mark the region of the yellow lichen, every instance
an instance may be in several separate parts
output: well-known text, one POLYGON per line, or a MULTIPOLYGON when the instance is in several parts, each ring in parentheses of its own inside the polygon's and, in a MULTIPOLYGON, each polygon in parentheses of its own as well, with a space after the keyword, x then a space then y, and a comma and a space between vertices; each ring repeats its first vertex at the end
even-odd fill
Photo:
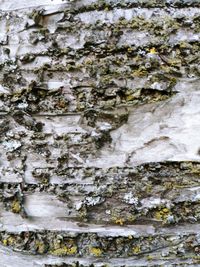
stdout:
POLYGON ((11 236, 6 239, 3 239, 2 242, 3 245, 6 246, 13 245, 14 241, 15 241, 13 237, 11 236))
POLYGON ((93 63, 91 59, 87 58, 89 59, 86 59, 84 63, 87 65, 92 65, 92 63, 93 63))
POLYGON ((11 208, 14 213, 19 213, 21 210, 21 206, 19 201, 18 200, 14 200, 12 203, 11 208))
POLYGON ((94 247, 90 248, 90 253, 98 257, 101 256, 102 252, 103 251, 99 248, 94 247))
POLYGON ((53 250, 57 250, 57 249, 61 248, 61 240, 59 240, 55 239, 54 241, 53 239, 53 245, 52 243, 53 249, 53 250))
POLYGON ((124 219, 120 218, 118 219, 116 219, 115 222, 117 224, 123 225, 125 221, 124 219))
POLYGON ((8 240, 7 239, 3 239, 2 242, 4 246, 7 246, 8 244, 8 240))
POLYGON ((52 251, 51 252, 52 255, 59 256, 72 255, 77 253, 77 248, 78 247, 74 246, 70 248, 66 246, 64 246, 64 247, 56 249, 52 251))
POLYGON ((7 240, 8 240, 8 244, 11 245, 13 245, 14 241, 15 241, 14 237, 10 236, 7 240))
POLYGON ((74 246, 68 249, 68 255, 72 255, 76 253, 77 253, 77 248, 78 247, 74 246))
POLYGON ((155 47, 151 48, 149 51, 149 53, 154 54, 158 53, 157 52, 155 48, 155 47))
POLYGON ((167 208, 163 208, 163 212, 165 213, 169 213, 169 209, 167 208))
POLYGON ((164 185, 165 188, 168 189, 172 189, 174 186, 175 185, 171 182, 165 182, 164 185))
POLYGON ((179 47, 181 48, 185 48, 183 49, 187 48, 188 44, 186 42, 182 41, 180 42, 179 43, 179 47))
POLYGON ((137 89, 134 93, 132 92, 128 92, 127 96, 126 97, 126 101, 132 101, 139 98, 141 94, 141 90, 139 89, 137 89))
POLYGON ((53 251, 51 251, 51 255, 52 254, 56 256, 62 256, 67 255, 68 249, 69 248, 64 247, 62 248, 60 248, 53 251))
POLYGON ((163 213, 159 211, 158 210, 155 214, 155 218, 158 220, 162 220, 162 217, 163 213))
POLYGON ((40 241, 37 240, 36 243, 36 248, 39 254, 43 254, 45 251, 45 246, 44 242, 40 241))
POLYGON ((197 166, 194 166, 191 168, 191 172, 194 174, 200 174, 200 166, 199 165, 195 165, 197 166))
POLYGON ((134 254, 137 254, 141 252, 141 250, 140 246, 136 246, 132 248, 134 254))
POLYGON ((128 95, 126 98, 127 101, 131 101, 135 99, 135 96, 133 95, 128 95))
POLYGON ((151 193, 153 188, 152 185, 147 185, 146 187, 146 191, 147 193, 151 193))
POLYGON ((181 64, 181 60, 175 59, 172 59, 168 60, 168 63, 172 66, 176 66, 181 64))
POLYGON ((155 218, 158 220, 165 221, 171 213, 169 209, 168 208, 164 208, 160 210, 155 212, 155 218))
POLYGON ((147 256, 147 260, 150 260, 148 261, 153 260, 153 256, 149 255, 147 256))
POLYGON ((132 74, 133 77, 142 77, 147 75, 147 71, 145 69, 141 68, 139 69, 134 71, 132 74))
POLYGON ((128 52, 129 53, 133 52, 133 48, 129 47, 127 50, 128 52))
POLYGON ((131 214, 127 216, 127 221, 132 222, 134 222, 136 220, 136 216, 132 214, 131 214))

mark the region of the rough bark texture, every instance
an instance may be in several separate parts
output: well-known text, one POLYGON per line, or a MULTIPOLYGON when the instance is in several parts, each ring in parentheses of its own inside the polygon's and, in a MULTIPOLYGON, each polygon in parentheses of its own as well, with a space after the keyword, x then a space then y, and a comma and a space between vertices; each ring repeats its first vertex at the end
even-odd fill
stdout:
POLYGON ((200 73, 199 62, 200 4, 199 0, 112 0, 53 1, 47 0, 0 0, 0 170, 0 204, 1 208, 0 221, 0 266, 8 267, 105 266, 200 266, 200 106, 199 79, 200 73))

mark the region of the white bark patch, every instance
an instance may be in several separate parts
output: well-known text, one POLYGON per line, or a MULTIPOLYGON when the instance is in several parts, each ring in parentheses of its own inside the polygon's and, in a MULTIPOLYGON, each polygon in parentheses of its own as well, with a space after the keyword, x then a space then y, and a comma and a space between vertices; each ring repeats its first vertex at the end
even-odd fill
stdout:
POLYGON ((177 95, 170 99, 161 103, 149 104, 133 109, 130 114, 127 124, 125 124, 118 129, 112 132, 112 143, 109 148, 107 147, 102 149, 100 158, 88 163, 91 167, 94 163, 97 166, 105 166, 109 167, 114 166, 122 166, 126 164, 130 166, 135 166, 147 162, 155 162, 168 160, 181 161, 194 160, 199 161, 200 157, 197 152, 198 152, 200 141, 200 135, 198 134, 200 130, 200 124, 198 123, 200 119, 200 109, 198 104, 200 100, 200 93, 198 90, 198 80, 192 83, 183 81, 176 85, 176 89, 179 91, 177 95))

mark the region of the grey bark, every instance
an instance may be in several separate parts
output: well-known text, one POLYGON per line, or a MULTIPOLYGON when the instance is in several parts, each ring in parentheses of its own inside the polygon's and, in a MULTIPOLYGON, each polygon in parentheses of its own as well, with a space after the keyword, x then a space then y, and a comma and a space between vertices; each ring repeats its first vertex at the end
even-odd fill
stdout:
POLYGON ((138 1, 131 0, 121 1, 97 0, 64 1, 58 0, 30 1, 0 0, 0 191, 0 266, 10 267, 37 266, 198 266, 200 253, 200 182, 200 137, 199 50, 200 16, 199 1, 144 0, 138 1))

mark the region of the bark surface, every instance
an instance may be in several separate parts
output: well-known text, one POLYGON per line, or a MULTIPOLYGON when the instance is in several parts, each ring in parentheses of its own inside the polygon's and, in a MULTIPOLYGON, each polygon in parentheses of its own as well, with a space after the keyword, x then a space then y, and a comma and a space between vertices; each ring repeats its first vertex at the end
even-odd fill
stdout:
POLYGON ((200 5, 199 0, 114 0, 78 0, 74 1, 48 0, 0 0, 0 266, 4 267, 113 266, 200 266, 200 93, 199 89, 200 65, 200 5))

